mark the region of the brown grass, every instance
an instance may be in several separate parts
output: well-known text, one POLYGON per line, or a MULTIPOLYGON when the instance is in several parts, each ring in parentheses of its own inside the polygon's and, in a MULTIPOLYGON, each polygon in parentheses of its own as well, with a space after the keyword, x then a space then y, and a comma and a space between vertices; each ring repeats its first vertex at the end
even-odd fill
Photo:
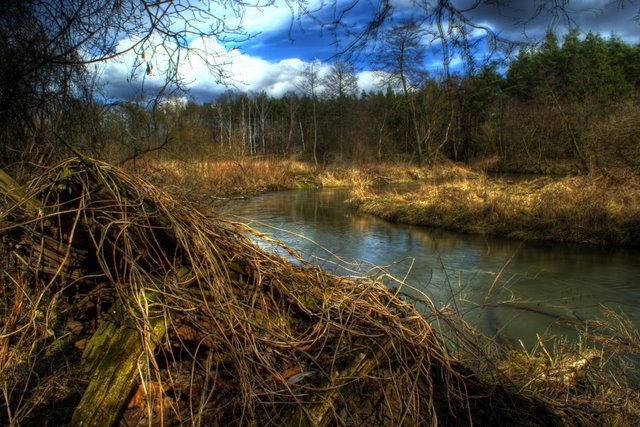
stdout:
POLYGON ((222 197, 255 194, 267 191, 290 189, 305 183, 314 183, 315 173, 314 168, 309 164, 297 161, 284 159, 255 159, 247 158, 238 160, 221 160, 192 162, 161 160, 146 160, 143 167, 143 173, 153 181, 165 186, 171 186, 188 191, 195 191, 217 197, 222 197))
POLYGON ((145 182, 104 164, 63 163, 35 181, 29 193, 44 206, 28 215, 11 203, 2 209, 2 232, 8 243, 1 255, 3 261, 0 350, 0 374, 3 379, 3 421, 8 423, 67 422, 86 385, 79 373, 82 345, 113 313, 138 330, 146 350, 140 356, 139 380, 148 399, 140 398, 140 389, 131 397, 123 416, 127 423, 151 423, 155 420, 192 424, 307 424, 311 419, 326 425, 342 419, 398 424, 405 420, 430 420, 469 416, 470 398, 464 389, 484 386, 462 371, 439 339, 428 321, 378 282, 335 277, 298 259, 300 267, 253 245, 248 237, 253 231, 239 224, 208 217, 145 182), (166 325, 163 342, 156 352, 149 332, 160 318, 166 325), (56 416, 55 407, 66 409, 56 416))
POLYGON ((252 195, 269 191, 297 189, 310 189, 322 187, 356 186, 411 182, 430 176, 428 170, 401 163, 377 163, 346 166, 333 165, 317 167, 310 163, 284 158, 255 158, 247 157, 235 160, 227 159, 188 162, 149 157, 137 164, 137 172, 146 177, 151 181, 175 192, 188 194, 191 199, 197 198, 201 199, 252 195))
POLYGON ((606 245, 640 246, 640 177, 624 171, 612 172, 604 171, 598 174, 560 179, 540 178, 519 182, 503 180, 490 180, 482 173, 469 174, 425 183, 417 190, 408 193, 378 192, 366 187, 359 188, 354 191, 350 203, 362 212, 378 216, 391 221, 436 227, 468 233, 498 235, 522 239, 548 240, 606 245))
POLYGON ((5 269, 0 277, 0 360, 1 422, 16 425, 67 423, 88 383, 80 372, 85 344, 106 320, 129 326, 138 333, 144 349, 139 356, 138 387, 127 398, 119 421, 125 424, 272 425, 368 425, 505 424, 548 425, 553 423, 602 425, 614 415, 632 424, 640 419, 633 403, 636 393, 630 390, 626 407, 579 401, 568 396, 585 396, 577 386, 549 398, 495 379, 483 381, 444 342, 457 342, 479 361, 484 357, 458 320, 444 313, 423 296, 429 312, 420 313, 400 296, 374 280, 337 277, 303 261, 287 248, 296 264, 253 245, 249 236, 256 234, 246 226, 203 214, 188 203, 175 199, 141 179, 106 164, 73 160, 60 164, 33 182, 26 197, 1 199, 0 226, 3 242, 0 259, 5 269), (161 342, 156 342, 150 333, 160 321, 165 326, 161 342), (26 200, 41 200, 41 209, 27 209, 26 200))

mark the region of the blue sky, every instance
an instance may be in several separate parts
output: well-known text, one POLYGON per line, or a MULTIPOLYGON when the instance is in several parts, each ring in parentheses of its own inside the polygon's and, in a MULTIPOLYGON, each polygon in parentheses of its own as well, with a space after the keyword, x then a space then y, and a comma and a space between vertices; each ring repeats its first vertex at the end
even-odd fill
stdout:
MULTIPOLYGON (((297 80, 302 71, 314 57, 322 61, 321 74, 328 72, 332 58, 336 53, 336 42, 343 46, 350 40, 342 35, 337 38, 315 20, 292 11, 283 0, 276 0, 273 6, 246 9, 241 23, 251 38, 241 43, 224 43, 214 39, 192 39, 190 45, 214 54, 216 63, 225 70, 230 86, 216 83, 201 58, 195 55, 183 61, 180 71, 193 97, 200 101, 211 100, 230 87, 247 92, 265 91, 271 96, 281 96, 288 91, 297 91, 297 80)), ((551 25, 562 35, 569 23, 566 16, 547 9, 553 2, 541 0, 512 0, 508 6, 499 9, 484 2, 467 15, 474 21, 490 28, 497 34, 508 40, 538 42, 551 25)), ((613 32, 629 43, 640 44, 640 23, 637 19, 640 8, 640 0, 615 1, 573 0, 569 5, 571 24, 578 25, 583 32, 592 31, 607 36, 613 32)), ((105 93, 109 98, 130 97, 140 87, 141 79, 129 80, 133 55, 125 56, 118 61, 110 61, 101 67, 101 82, 105 93)), ((373 0, 359 0, 343 21, 348 30, 357 31, 369 20, 378 4, 373 0)), ((376 91, 379 85, 374 64, 370 64, 366 51, 356 60, 360 89, 376 91)), ((411 0, 390 0, 393 10, 389 25, 409 16, 420 19, 422 12, 411 0)), ((426 68, 434 72, 441 66, 440 45, 427 46, 426 68)), ((145 77, 146 88, 161 86, 163 76, 152 74, 145 77)), ((331 22, 333 10, 326 8, 315 13, 315 17, 324 22, 331 22)), ((460 9, 470 5, 474 0, 459 0, 454 2, 460 9)), ((319 8, 322 0, 311 0, 307 2, 309 8, 319 8)), ((154 70, 162 69, 163 57, 156 57, 154 70)), ((345 7, 351 3, 339 0, 336 7, 345 7)), ((121 40, 124 45, 130 40, 121 40)), ((374 45, 372 49, 380 49, 374 45)))

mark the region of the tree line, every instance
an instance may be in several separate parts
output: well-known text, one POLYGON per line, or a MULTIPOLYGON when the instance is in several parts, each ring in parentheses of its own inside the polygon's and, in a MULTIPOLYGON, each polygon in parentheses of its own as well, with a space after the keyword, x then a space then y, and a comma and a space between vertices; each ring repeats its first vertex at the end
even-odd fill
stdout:
POLYGON ((592 32, 582 37, 577 29, 570 30, 561 41, 550 30, 541 45, 521 49, 518 55, 505 66, 495 62, 468 69, 466 73, 430 75, 422 67, 420 44, 414 33, 418 27, 399 27, 385 41, 384 57, 377 59, 385 86, 376 91, 358 93, 355 67, 346 62, 336 61, 326 76, 319 75, 320 63, 314 60, 298 77, 298 91, 276 98, 260 93, 224 92, 215 102, 199 103, 176 99, 163 101, 151 110, 134 102, 119 103, 106 110, 101 121, 105 140, 127 159, 154 148, 163 147, 173 156, 194 158, 235 155, 294 155, 315 163, 381 161, 400 158, 430 164, 444 158, 465 162, 491 159, 493 166, 507 170, 543 173, 554 172, 584 172, 608 166, 640 167, 640 46, 629 45, 614 35, 606 38, 592 32))
MULTIPOLYGON (((500 37, 470 18, 471 9, 459 10, 449 1, 426 2, 422 7, 421 20, 390 25, 388 3, 384 2, 360 35, 352 33, 351 48, 366 40, 376 39, 378 55, 372 59, 372 68, 379 70, 380 90, 358 94, 355 69, 347 60, 335 62, 327 75, 321 75, 319 61, 312 61, 297 79, 297 90, 275 99, 264 93, 226 92, 210 103, 185 102, 169 95, 183 86, 178 67, 186 54, 203 54, 189 47, 187 37, 236 37, 240 40, 247 34, 211 11, 207 2, 186 2, 188 9, 172 2, 62 0, 52 3, 45 0, 7 0, 0 12, 0 162, 4 168, 17 164, 48 164, 65 154, 63 140, 89 153, 119 162, 135 162, 146 152, 161 151, 171 156, 194 158, 235 155, 293 155, 317 164, 330 162, 377 161, 401 158, 429 165, 444 157, 465 162, 490 159, 502 169, 539 172, 567 169, 584 172, 609 165, 637 166, 640 162, 638 90, 640 71, 639 48, 616 38, 570 31, 559 41, 551 30, 539 46, 521 46, 518 56, 509 62, 473 64, 478 41, 496 46, 500 37), (97 96, 94 65, 129 53, 136 57, 130 78, 160 73, 166 82, 154 91, 157 96, 151 104, 134 101, 106 102, 97 96), (425 70, 426 46, 440 46, 444 67, 438 75, 425 70), (468 59, 464 71, 450 72, 449 66, 454 56, 468 59), (159 50, 170 59, 162 70, 153 59, 159 50), (485 35, 477 40, 468 36, 475 30, 485 35), (170 24, 185 21, 186 28, 170 24)), ((224 80, 224 70, 210 63, 213 80, 224 80)), ((568 7, 550 10, 554 16, 571 16, 568 7)), ((504 2, 482 2, 499 8, 504 2)))

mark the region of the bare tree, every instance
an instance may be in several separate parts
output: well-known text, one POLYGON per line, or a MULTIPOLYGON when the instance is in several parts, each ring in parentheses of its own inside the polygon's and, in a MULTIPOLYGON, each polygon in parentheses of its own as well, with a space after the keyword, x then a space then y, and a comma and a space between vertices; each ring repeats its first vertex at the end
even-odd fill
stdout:
POLYGON ((426 33, 416 21, 405 21, 389 30, 384 36, 382 42, 382 47, 374 60, 379 70, 378 74, 383 84, 401 89, 404 98, 408 109, 413 131, 414 143, 419 164, 423 165, 424 159, 422 147, 422 140, 419 129, 418 120, 413 92, 424 79, 424 62, 425 54, 422 40, 426 33))
POLYGON ((325 88, 324 92, 327 97, 339 99, 349 97, 354 97, 357 91, 358 85, 358 80, 355 71, 354 65, 345 61, 340 60, 333 63, 328 73, 323 80, 323 84, 325 88))
MULTIPOLYGON (((158 1, 138 0, 5 0, 0 8, 0 38, 4 41, 0 45, 0 117, 1 161, 6 164, 20 159, 20 154, 28 150, 28 158, 33 159, 35 150, 43 153, 41 163, 51 150, 56 138, 73 136, 85 132, 63 132, 70 116, 59 114, 75 99, 93 103, 92 84, 95 73, 89 66, 130 54, 135 58, 129 75, 148 82, 145 90, 154 95, 168 94, 185 86, 179 71, 179 64, 194 56, 200 56, 217 82, 227 78, 223 60, 207 47, 207 43, 191 43, 194 39, 241 42, 247 36, 240 24, 245 9, 259 4, 228 0, 215 1, 203 0, 158 1), (147 80, 150 75, 156 76, 152 82, 147 80)), ((88 124, 93 120, 82 120, 88 124)))
POLYGON ((341 160, 344 156, 345 134, 345 126, 348 121, 347 114, 347 104, 355 98, 358 86, 358 81, 353 64, 342 60, 338 60, 332 64, 327 74, 322 81, 324 87, 323 93, 326 98, 335 100, 334 104, 337 108, 334 110, 335 118, 335 128, 337 135, 339 146, 339 153, 341 160))
POLYGON ((314 164, 318 166, 317 153, 317 136, 318 132, 317 119, 317 102, 322 82, 322 79, 320 75, 320 62, 316 57, 305 67, 298 84, 299 89, 307 96, 311 99, 312 103, 313 134, 313 154, 314 164))
MULTIPOLYGON (((13 152, 24 151, 26 142, 37 149, 55 134, 60 135, 64 124, 59 113, 69 100, 92 100, 90 65, 132 54, 135 59, 130 74, 144 78, 149 75, 163 78, 150 80, 147 88, 158 94, 170 92, 184 87, 179 65, 193 56, 199 56, 208 67, 215 80, 222 81, 229 77, 224 66, 226 60, 207 48, 208 43, 192 44, 193 39, 242 42, 248 35, 242 26, 242 17, 248 8, 273 7, 274 1, 206 0, 4 0, 0 12, 0 131, 2 160, 6 162, 13 152)), ((475 46, 509 46, 484 21, 477 12, 488 9, 500 11, 529 3, 504 0, 473 0, 464 2, 449 0, 426 0, 412 3, 412 14, 423 28, 428 28, 429 42, 442 51, 447 79, 449 62, 457 55, 472 59, 475 46)), ((336 37, 336 44, 341 52, 354 52, 376 38, 394 12, 389 0, 374 1, 370 6, 371 15, 360 25, 353 25, 353 21, 345 19, 361 0, 345 3, 334 0, 323 2, 315 9, 304 0, 292 0, 284 2, 291 10, 291 26, 297 21, 301 26, 305 17, 313 20, 336 37)), ((522 22, 524 26, 533 19, 549 16, 556 22, 569 22, 572 18, 569 0, 556 0, 547 2, 534 1, 522 22)), ((618 1, 619 6, 631 3, 618 1)))

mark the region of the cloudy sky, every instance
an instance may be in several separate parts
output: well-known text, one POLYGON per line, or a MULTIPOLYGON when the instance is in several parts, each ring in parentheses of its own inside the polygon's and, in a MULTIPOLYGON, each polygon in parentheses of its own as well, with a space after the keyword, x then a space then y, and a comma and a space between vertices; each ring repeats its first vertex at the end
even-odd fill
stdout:
MULTIPOLYGON (((335 8, 320 9, 321 0, 307 0, 309 9, 317 9, 313 17, 299 16, 297 10, 289 7, 291 1, 276 0, 271 6, 245 9, 243 16, 234 21, 242 26, 251 37, 243 42, 224 42, 214 39, 191 38, 188 45, 205 54, 189 56, 182 61, 179 71, 192 96, 199 101, 211 100, 230 87, 247 92, 264 92, 277 97, 289 91, 298 91, 298 80, 301 73, 313 58, 321 60, 320 74, 327 72, 338 48, 350 42, 344 31, 357 31, 370 20, 379 4, 374 0, 338 0, 338 9, 348 7, 349 11, 343 19, 344 28, 337 38, 319 22, 331 22, 335 8), (207 67, 204 56, 225 72, 227 85, 218 83, 207 67)), ((506 40, 537 42, 551 25, 561 35, 569 25, 576 25, 585 33, 591 30, 607 37, 613 32, 629 43, 640 43, 639 0, 622 1, 572 0, 565 11, 553 10, 553 4, 563 3, 563 0, 512 0, 505 6, 497 8, 494 2, 478 2, 481 5, 466 13, 472 21, 489 29, 506 40)), ((144 87, 153 89, 161 86, 164 77, 158 72, 166 61, 160 53, 155 56, 149 73, 140 73, 138 78, 131 79, 131 68, 136 56, 132 53, 100 66, 100 79, 105 95, 110 98, 127 98, 140 90, 144 74, 144 87)), ((374 66, 369 59, 371 53, 380 47, 373 43, 355 59, 360 89, 367 91, 379 89, 374 66)), ((392 12, 387 26, 408 18, 421 19, 425 13, 411 0, 391 0, 392 12)), ((436 73, 442 65, 440 44, 426 46, 425 68, 436 73)), ((464 9, 477 2, 472 0, 459 0, 454 2, 459 9, 464 9)), ((120 43, 125 46, 133 41, 124 39, 120 43)))

